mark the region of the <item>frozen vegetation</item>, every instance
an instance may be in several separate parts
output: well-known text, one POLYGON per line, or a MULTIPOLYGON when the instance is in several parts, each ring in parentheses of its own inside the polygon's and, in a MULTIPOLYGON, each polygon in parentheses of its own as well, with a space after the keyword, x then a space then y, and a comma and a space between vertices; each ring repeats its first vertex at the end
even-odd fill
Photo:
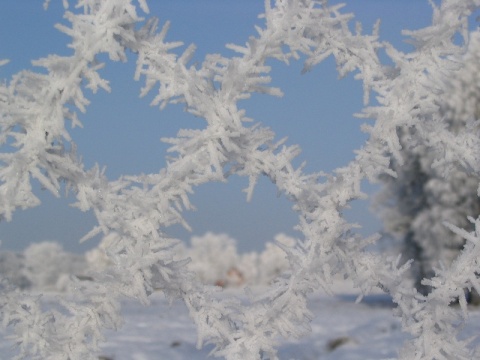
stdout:
MULTIPOLYGON (((75 208, 94 213, 98 223, 84 239, 102 236, 98 251, 84 258, 70 257, 54 244, 34 245, 22 255, 6 255, 10 274, 1 283, 0 314, 15 353, 21 358, 77 360, 94 359, 100 354, 146 359, 164 351, 183 357, 213 355, 227 359, 326 358, 344 359, 393 357, 410 360, 470 359, 479 358, 475 326, 477 313, 468 308, 465 290, 479 289, 480 219, 467 211, 459 224, 451 217, 427 218, 449 229, 461 245, 454 257, 421 281, 430 291, 418 292, 409 275, 410 262, 371 250, 379 236, 362 237, 342 215, 353 200, 364 198, 362 183, 406 179, 403 166, 422 150, 430 154, 425 162, 438 186, 447 189, 461 171, 461 178, 475 179, 480 175, 480 140, 475 101, 464 101, 476 91, 455 97, 451 92, 455 79, 473 81, 470 59, 478 52, 478 29, 470 30, 480 0, 456 0, 432 1, 432 26, 404 33, 415 46, 410 53, 401 52, 382 38, 379 23, 369 35, 338 5, 329 5, 328 1, 302 0, 266 1, 262 20, 244 44, 227 44, 235 55, 229 58, 213 53, 198 64, 189 62, 196 47, 166 40, 168 26, 150 16, 146 0, 80 0, 65 11, 66 22, 56 28, 70 37, 71 56, 51 55, 33 62, 41 71, 22 71, 0 85, 0 221, 15 221, 15 212, 41 205, 32 184, 38 184, 56 197, 66 190, 75 196, 75 208), (276 138, 275 131, 248 117, 239 100, 247 101, 254 92, 281 97, 281 89, 270 86, 268 61, 303 61, 305 73, 328 57, 334 57, 340 77, 352 73, 363 85, 364 108, 358 116, 372 120, 362 128, 370 137, 349 164, 330 173, 309 174, 292 164, 301 148, 276 138), (136 55, 135 79, 144 83, 140 95, 153 95, 153 105, 160 107, 180 105, 205 122, 202 129, 180 129, 176 137, 163 140, 171 146, 168 165, 156 173, 126 176, 110 182, 98 165, 86 170, 69 131, 71 126, 82 126, 77 112, 88 112, 91 93, 111 90, 100 69, 115 61, 127 61, 127 51, 136 55), (291 203, 298 216, 299 239, 277 238, 277 248, 267 247, 264 254, 238 256, 228 236, 208 234, 208 239, 192 239, 190 250, 166 235, 167 228, 177 223, 189 228, 181 213, 194 207, 189 198, 197 186, 212 182, 226 182, 233 175, 247 178, 246 199, 252 198, 259 177, 266 177, 291 203), (453 108, 464 109, 462 125, 452 131, 451 118, 444 115, 453 108), (347 279, 356 291, 338 293, 338 279, 347 279), (244 292, 219 288, 238 288, 255 278, 259 285, 244 292), (36 295, 50 286, 64 292, 58 297, 36 295), (67 275, 58 280, 52 267, 62 269, 67 275), (357 295, 366 301, 354 305, 357 295)), ((468 188, 451 188, 451 197, 478 196, 468 188)), ((392 211, 389 226, 405 213, 392 211)))
MULTIPOLYGON (((195 276, 195 281, 206 285, 227 288, 261 287, 271 284, 276 278, 289 271, 289 266, 283 246, 293 246, 297 240, 283 234, 279 234, 275 237, 274 242, 267 242, 263 251, 259 253, 253 252, 242 254, 238 253, 236 240, 225 234, 208 233, 200 237, 192 237, 190 244, 178 243, 175 252, 178 259, 189 258, 190 262, 186 265, 195 276)), ((102 246, 93 249, 82 255, 68 253, 56 242, 44 242, 31 245, 21 253, 6 251, 0 252, 0 273, 4 281, 16 288, 36 293, 47 292, 62 293, 68 291, 69 281, 93 281, 96 273, 107 270, 112 264, 102 246)))
MULTIPOLYGON (((359 293, 348 280, 335 278, 331 287, 333 295, 318 291, 309 296, 309 307, 313 313, 310 333, 298 339, 284 339, 278 343, 278 359, 314 360, 318 359, 337 360, 394 359, 403 343, 409 336, 402 331, 400 321, 392 316, 395 306, 390 296, 377 289, 357 303, 359 293)), ((196 348, 196 332, 184 303, 178 300, 171 303, 162 295, 159 288, 151 297, 150 306, 140 306, 135 301, 127 300, 122 302, 122 314, 124 323, 120 331, 108 331, 105 335, 105 343, 101 345, 98 356, 113 360, 207 359, 212 348, 208 346, 200 350, 196 348)), ((285 252, 273 243, 267 243, 262 253, 237 254, 235 240, 223 234, 210 234, 193 238, 190 244, 179 249, 179 253, 192 259, 190 269, 196 270, 197 280, 209 285, 222 284, 224 290, 216 289, 216 297, 220 298, 235 295, 246 301, 245 288, 255 293, 261 293, 278 275, 288 270, 288 263, 285 258, 285 252), (205 248, 209 253, 217 256, 206 256, 205 248), (232 269, 236 269, 235 275, 230 274, 232 269)), ((70 277, 76 277, 78 282, 93 281, 89 274, 108 266, 108 260, 99 248, 82 256, 66 253, 55 242, 33 245, 21 254, 6 252, 0 253, 0 269, 9 282, 29 291, 33 294, 44 293, 41 302, 46 308, 57 306, 57 297, 66 292, 65 284, 70 277), (26 254, 35 255, 36 263, 29 263, 26 254), (50 250, 55 250, 58 262, 53 259, 50 250)), ((480 330, 480 310, 473 308, 468 323, 459 335, 463 338, 476 337, 480 330)), ((0 343, 1 360, 13 358, 16 350, 8 340, 9 331, 1 333, 4 339, 0 343)), ((276 237, 283 244, 292 244, 293 239, 281 234, 276 237)), ((476 338, 473 345, 477 345, 480 340, 476 338)), ((456 311, 462 311, 456 305, 456 311)))

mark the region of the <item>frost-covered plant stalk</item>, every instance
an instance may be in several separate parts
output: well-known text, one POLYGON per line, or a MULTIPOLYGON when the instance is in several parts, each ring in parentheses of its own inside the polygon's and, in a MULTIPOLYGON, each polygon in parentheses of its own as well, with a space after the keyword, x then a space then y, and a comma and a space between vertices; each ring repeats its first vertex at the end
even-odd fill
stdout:
MULTIPOLYGON (((42 312, 34 300, 6 290, 0 301, 4 323, 14 325, 22 355, 45 359, 92 359, 103 328, 117 328, 120 324, 118 300, 125 295, 147 303, 152 289, 160 289, 169 297, 184 300, 198 329, 198 345, 214 343, 213 354, 230 359, 276 358, 275 344, 283 337, 300 336, 306 332, 312 315, 307 306, 307 295, 321 286, 328 290, 333 274, 348 277, 365 293, 377 285, 391 293, 405 328, 416 339, 406 345, 402 359, 468 359, 472 352, 457 337, 457 313, 447 305, 458 296, 463 288, 475 285, 476 265, 469 254, 477 251, 477 241, 470 241, 468 254, 463 253, 454 265, 432 280, 433 292, 424 298, 406 283, 397 262, 369 252, 364 248, 376 238, 364 239, 354 233, 354 226, 343 219, 342 212, 352 200, 365 197, 360 186, 363 179, 374 181, 383 175, 396 176, 389 163, 392 157, 400 164, 404 161, 397 129, 415 127, 420 139, 436 153, 433 164, 447 175, 455 162, 479 174, 477 152, 480 148, 476 130, 450 132, 440 114, 437 100, 444 90, 444 84, 459 68, 464 46, 452 42, 459 33, 465 43, 469 41, 468 18, 480 0, 446 0, 434 10, 433 26, 406 34, 415 40, 416 50, 407 55, 378 40, 378 25, 372 35, 364 35, 358 25, 353 33, 349 27, 352 15, 341 13, 341 5, 329 6, 327 1, 301 0, 265 2, 264 26, 243 45, 226 45, 238 54, 231 58, 211 54, 198 66, 188 64, 195 47, 190 46, 178 57, 172 50, 182 45, 164 41, 168 25, 157 31, 157 20, 148 20, 141 29, 134 2, 126 0, 83 0, 78 3, 83 13, 65 13, 72 26, 59 29, 72 37, 73 57, 52 56, 35 62, 48 70, 46 75, 22 71, 1 89, 0 144, 16 150, 0 154, 0 215, 8 221, 16 209, 38 205, 30 182, 35 179, 57 196, 62 180, 77 197, 76 205, 81 211, 93 210, 99 223, 88 236, 103 234, 102 245, 112 265, 103 273, 97 274, 95 284, 79 286, 78 302, 64 301, 65 312, 42 312), (285 247, 291 270, 289 275, 278 279, 265 293, 244 304, 235 299, 216 299, 209 288, 198 284, 186 266, 188 261, 173 260, 176 242, 163 235, 167 227, 178 222, 188 227, 182 217, 182 210, 192 208, 188 197, 196 186, 213 181, 227 181, 232 174, 248 177, 247 198, 251 198, 258 177, 265 176, 290 199, 299 216, 298 228, 305 236, 293 247, 285 247), (273 131, 251 122, 237 104, 255 92, 279 96, 282 91, 269 86, 267 59, 273 58, 288 63, 301 57, 305 57, 305 71, 333 55, 341 76, 354 72, 364 86, 364 103, 368 105, 370 92, 376 94, 379 105, 364 108, 363 116, 376 120, 373 126, 364 128, 371 136, 352 162, 329 175, 309 174, 291 164, 300 149, 276 140, 273 131), (146 81, 141 94, 157 91, 153 105, 183 104, 188 112, 206 120, 203 130, 180 130, 176 138, 167 139, 175 156, 156 174, 123 177, 110 183, 97 167, 86 171, 74 153, 75 146, 65 127, 65 120, 80 124, 73 108, 84 112, 88 103, 83 94, 84 88, 108 90, 108 82, 100 77, 96 54, 107 53, 112 61, 124 60, 126 49, 138 54, 136 78, 146 81), (382 65, 377 52, 384 48, 394 66, 382 65)), ((138 2, 144 12, 149 11, 144 0, 138 2)), ((476 237, 457 231, 471 240, 476 237)), ((414 139, 407 146, 418 146, 414 139)))

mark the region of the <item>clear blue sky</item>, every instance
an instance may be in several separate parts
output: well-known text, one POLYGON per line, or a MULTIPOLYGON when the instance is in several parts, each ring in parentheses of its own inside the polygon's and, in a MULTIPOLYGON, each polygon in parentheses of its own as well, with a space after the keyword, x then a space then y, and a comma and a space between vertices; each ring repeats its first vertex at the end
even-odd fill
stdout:
MULTIPOLYGON (((288 136, 288 144, 299 144, 303 150, 298 162, 307 161, 306 172, 329 171, 352 160, 354 149, 360 147, 366 138, 359 128, 362 121, 352 116, 362 108, 361 84, 349 77, 339 80, 331 58, 305 75, 299 74, 303 65, 299 62, 289 66, 273 63, 273 85, 281 87, 285 94, 282 99, 258 95, 243 103, 249 116, 273 129, 279 139, 288 136)), ((87 168, 97 163, 106 167, 108 177, 113 180, 121 174, 131 174, 156 172, 165 165, 165 145, 160 142, 160 138, 174 136, 180 128, 200 127, 204 125, 202 121, 185 113, 181 106, 170 105, 163 112, 149 105, 149 98, 139 99, 138 94, 142 84, 133 81, 134 57, 127 63, 108 63, 103 75, 111 81, 112 93, 87 94, 92 103, 81 118, 85 128, 71 131, 87 168)), ((277 197, 276 188, 265 179, 258 185, 251 203, 247 203, 241 189, 247 185, 247 179, 234 178, 227 184, 208 184, 197 189, 192 199, 198 210, 185 215, 194 232, 190 233, 178 228, 169 229, 172 235, 187 240, 193 235, 201 235, 208 231, 225 232, 237 239, 240 250, 259 250, 279 232, 295 235, 293 228, 297 222, 297 215, 292 211, 290 202, 283 197, 277 197)), ((264 0, 149 0, 151 15, 159 17, 161 22, 172 21, 168 39, 197 44, 196 61, 201 62, 206 53, 232 54, 223 46, 227 43, 244 44, 250 35, 254 35, 254 24, 263 24, 256 16, 263 11, 264 0)), ((67 47, 68 37, 53 28, 54 23, 62 22, 62 0, 53 0, 48 11, 42 9, 43 0, 2 0, 0 4, 0 59, 10 58, 10 63, 0 68, 0 78, 9 80, 13 74, 23 69, 32 68, 30 61, 54 53, 66 55, 71 53, 67 47)), ((48 240, 61 242, 68 251, 82 251, 95 245, 95 241, 78 246, 78 241, 94 224, 93 215, 81 213, 67 205, 72 199, 58 199, 45 192, 39 192, 44 203, 39 207, 27 211, 17 210, 11 223, 0 223, 0 238, 3 250, 20 250, 32 243, 48 240)), ((343 11, 354 12, 368 33, 377 19, 381 18, 381 38, 407 51, 410 46, 403 42, 402 29, 414 29, 428 25, 431 18, 431 10, 427 0, 350 0, 343 11)), ((347 215, 364 226, 362 233, 369 234, 380 229, 380 224, 368 211, 369 202, 358 202, 347 215)))

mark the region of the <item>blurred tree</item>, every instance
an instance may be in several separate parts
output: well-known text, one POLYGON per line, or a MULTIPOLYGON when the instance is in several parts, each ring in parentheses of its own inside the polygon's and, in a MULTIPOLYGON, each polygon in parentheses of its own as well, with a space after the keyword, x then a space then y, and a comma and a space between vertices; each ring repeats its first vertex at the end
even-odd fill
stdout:
MULTIPOLYGON (((411 275, 419 292, 426 294, 430 291, 429 286, 422 284, 422 279, 434 277, 436 268, 447 267, 456 259, 466 241, 443 224, 447 222, 470 231, 474 229, 474 225, 468 220, 469 216, 476 218, 480 215, 480 201, 478 197, 478 186, 480 178, 461 164, 446 169, 435 162, 439 155, 430 145, 424 143, 425 136, 421 136, 415 127, 396 129, 403 151, 403 164, 392 159, 392 166, 398 175, 396 179, 389 176, 381 177, 384 187, 377 196, 374 206, 384 222, 385 233, 399 242, 399 247, 405 262, 412 258, 411 275)), ((457 76, 449 79, 444 85, 445 95, 439 107, 448 124, 449 130, 456 133, 465 128, 468 120, 480 118, 480 76, 478 70, 480 55, 480 41, 477 33, 472 35, 462 68, 456 72, 457 76)), ((480 304, 480 298, 476 292, 469 292, 470 301, 480 304)))

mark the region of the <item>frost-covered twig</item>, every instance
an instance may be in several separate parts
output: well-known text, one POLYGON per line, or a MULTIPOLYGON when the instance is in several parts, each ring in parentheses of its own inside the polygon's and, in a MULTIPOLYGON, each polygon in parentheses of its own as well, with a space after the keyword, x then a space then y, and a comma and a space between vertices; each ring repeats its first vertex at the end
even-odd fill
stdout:
MULTIPOLYGON (((3 144, 12 138, 18 151, 0 156, 4 165, 0 170, 1 215, 10 220, 14 208, 32 206, 37 202, 31 190, 30 175, 55 194, 64 178, 76 194, 80 210, 94 210, 99 225, 88 235, 103 233, 103 244, 113 265, 107 274, 99 275, 97 287, 84 292, 95 296, 81 305, 65 305, 73 315, 55 322, 56 329, 77 329, 80 335, 71 341, 56 338, 35 328, 39 337, 49 339, 42 348, 29 350, 31 354, 54 357, 60 349, 70 348, 70 359, 87 357, 101 335, 100 328, 118 325, 115 300, 124 294, 146 302, 154 288, 160 288, 168 296, 184 299, 197 326, 200 346, 205 341, 215 344, 213 354, 231 359, 276 358, 275 344, 279 337, 299 336, 307 330, 311 315, 307 307, 307 295, 321 286, 327 288, 334 273, 347 275, 365 292, 378 285, 389 291, 399 306, 406 330, 423 339, 431 339, 434 333, 417 334, 416 328, 430 329, 427 317, 413 318, 419 309, 432 307, 436 300, 418 298, 402 279, 403 268, 363 249, 368 243, 352 233, 353 226, 343 218, 342 212, 352 200, 364 197, 360 186, 362 179, 374 180, 382 174, 395 175, 389 168, 390 155, 401 161, 400 143, 396 131, 398 126, 417 126, 424 135, 441 122, 435 105, 436 81, 458 68, 450 59, 463 50, 451 42, 454 34, 460 30, 466 39, 465 22, 476 1, 446 1, 436 10, 433 27, 411 34, 417 41, 417 50, 411 54, 403 54, 378 41, 378 34, 362 35, 359 27, 354 34, 349 29, 350 15, 341 14, 339 6, 328 6, 326 1, 277 1, 274 6, 266 0, 265 28, 257 27, 258 37, 251 37, 245 46, 228 45, 240 55, 229 59, 216 55, 207 56, 201 67, 188 66, 193 46, 179 56, 169 52, 181 44, 164 42, 167 26, 157 34, 155 21, 149 21, 143 29, 136 31, 134 26, 139 20, 130 1, 81 1, 86 15, 69 15, 73 29, 60 28, 73 37, 76 55, 70 59, 54 57, 38 62, 51 72, 46 76, 24 72, 13 80, 6 101, 16 105, 5 108, 1 131, 3 144), (186 262, 173 260, 175 242, 164 236, 163 229, 175 223, 187 225, 182 217, 182 210, 192 208, 188 197, 195 186, 212 181, 225 181, 233 174, 250 177, 247 198, 251 198, 257 178, 265 175, 293 202, 304 238, 295 249, 286 249, 292 270, 289 277, 280 279, 269 291, 246 306, 234 299, 217 300, 209 289, 196 283, 185 267, 186 262), (368 102, 371 90, 378 94, 380 106, 365 109, 364 115, 377 121, 369 130, 370 138, 351 163, 328 176, 306 175, 301 167, 296 170, 291 164, 300 148, 275 141, 275 133, 258 125, 248 126, 245 112, 237 107, 237 102, 256 91, 279 96, 280 90, 269 87, 267 59, 274 58, 287 62, 301 55, 306 57, 306 70, 331 55, 335 56, 341 76, 356 70, 364 85, 364 101, 368 102), (70 139, 63 125, 64 116, 77 124, 78 120, 64 105, 69 100, 82 111, 87 103, 79 85, 83 77, 93 90, 109 87, 98 75, 94 57, 97 52, 107 52, 112 60, 123 60, 126 47, 139 54, 136 78, 146 77, 145 94, 160 85, 153 104, 184 103, 189 112, 206 120, 205 130, 181 130, 175 139, 167 139, 176 155, 158 174, 127 177, 109 183, 97 167, 86 173, 74 156, 66 155, 61 146, 70 139), (393 70, 382 65, 376 53, 383 46, 396 65, 393 70), (107 293, 112 302, 107 309, 98 306, 96 299, 107 293), (40 89, 45 89, 40 97, 28 89, 40 89), (12 109, 26 110, 17 115, 12 109)), ((421 341, 413 344, 417 359, 433 359, 439 354, 466 353, 462 343, 457 342, 449 324, 437 352, 423 351, 421 341)), ((432 145, 447 144, 453 155, 444 161, 451 161, 461 154, 458 141, 440 127, 432 145)))

